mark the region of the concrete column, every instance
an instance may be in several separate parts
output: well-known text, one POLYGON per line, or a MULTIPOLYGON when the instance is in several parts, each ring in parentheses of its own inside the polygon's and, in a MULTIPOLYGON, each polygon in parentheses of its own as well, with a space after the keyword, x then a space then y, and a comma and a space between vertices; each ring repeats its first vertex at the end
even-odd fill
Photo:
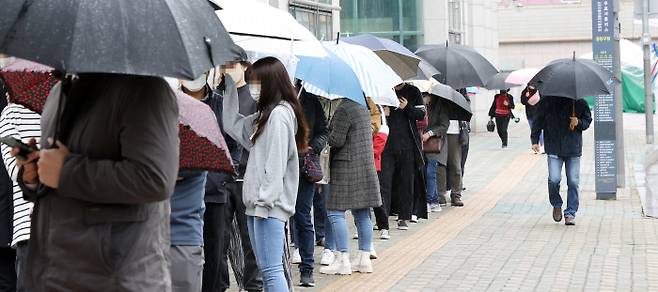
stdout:
POLYGON ((448 0, 422 0, 422 28, 424 35, 424 44, 440 44, 445 42, 448 38, 448 0))

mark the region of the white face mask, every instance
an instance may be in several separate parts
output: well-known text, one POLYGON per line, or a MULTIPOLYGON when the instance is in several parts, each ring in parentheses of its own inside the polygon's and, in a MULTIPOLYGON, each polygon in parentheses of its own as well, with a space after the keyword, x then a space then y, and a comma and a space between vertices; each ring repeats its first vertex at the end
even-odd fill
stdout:
POLYGON ((261 85, 259 84, 250 84, 248 85, 249 91, 253 99, 257 101, 260 99, 261 89, 261 85))
POLYGON ((2 68, 14 62, 15 60, 15 58, 13 57, 2 57, 4 58, 0 58, 0 68, 2 68))
POLYGON ((204 88, 205 87, 207 83, 206 76, 204 73, 203 75, 194 80, 190 81, 184 80, 182 82, 182 86, 186 88, 188 90, 193 92, 197 92, 204 88))

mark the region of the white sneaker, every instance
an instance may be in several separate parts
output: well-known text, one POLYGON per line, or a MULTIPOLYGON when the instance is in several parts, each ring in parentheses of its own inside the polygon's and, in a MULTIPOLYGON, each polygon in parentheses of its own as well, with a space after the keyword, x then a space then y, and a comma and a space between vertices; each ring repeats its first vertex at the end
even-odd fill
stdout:
POLYGON ((372 263, 370 257, 370 252, 358 251, 356 261, 352 267, 352 271, 356 272, 365 273, 372 273, 373 271, 372 263))
POLYGON ((389 232, 389 230, 383 229, 381 230, 380 231, 380 239, 387 240, 391 238, 389 232))
POLYGON ((353 239, 358 239, 359 238, 358 233, 359 232, 355 232, 353 235, 353 239))
POLYGON ((442 206, 441 208, 440 204, 431 204, 429 209, 431 213, 432 212, 441 212, 442 210, 442 206))
POLYGON ((377 259, 378 257, 378 256, 375 250, 374 245, 375 244, 371 244, 371 246, 369 258, 372 259, 377 259))
POLYGON ((348 275, 352 274, 352 268, 351 263, 349 257, 349 253, 340 253, 336 258, 333 263, 328 266, 322 267, 319 272, 323 274, 336 275, 336 274, 341 275, 348 275))
POLYGON ((412 215, 412 217, 410 221, 412 223, 418 223, 418 217, 416 215, 412 215))
POLYGON ((291 261, 292 264, 301 264, 302 262, 301 256, 300 255, 299 250, 298 248, 294 248, 291 261))
POLYGON ((324 251, 323 251, 320 263, 321 265, 326 266, 330 265, 334 262, 335 258, 335 253, 332 251, 328 249, 324 249, 324 251))

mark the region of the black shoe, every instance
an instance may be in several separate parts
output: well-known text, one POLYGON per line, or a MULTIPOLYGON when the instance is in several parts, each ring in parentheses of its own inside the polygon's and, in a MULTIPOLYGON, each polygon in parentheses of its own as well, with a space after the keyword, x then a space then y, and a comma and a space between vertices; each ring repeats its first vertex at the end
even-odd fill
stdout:
POLYGON ((408 230, 409 228, 406 221, 404 220, 399 220, 398 223, 397 229, 402 230, 408 230))
POLYGON ((301 272, 301 281, 300 286, 305 287, 315 287, 315 282, 313 278, 313 272, 311 271, 305 271, 301 272))
POLYGON ((318 240, 316 240, 316 246, 324 246, 325 244, 325 240, 326 239, 322 238, 318 240))

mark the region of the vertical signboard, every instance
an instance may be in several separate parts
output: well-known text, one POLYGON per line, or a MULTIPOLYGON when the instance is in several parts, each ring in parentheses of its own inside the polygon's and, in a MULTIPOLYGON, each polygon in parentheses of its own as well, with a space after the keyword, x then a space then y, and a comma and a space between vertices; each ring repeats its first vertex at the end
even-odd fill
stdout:
MULTIPOLYGON (((594 113, 595 133, 595 171, 596 193, 597 199, 614 199, 616 195, 617 174, 616 167, 616 136, 615 127, 616 123, 615 98, 614 93, 607 95, 600 95, 596 97, 596 101, 594 113)), ((593 57, 596 62, 608 69, 614 74, 615 70, 614 61, 614 36, 615 30, 614 25, 615 21, 613 15, 613 0, 592 0, 592 37, 593 57)))

